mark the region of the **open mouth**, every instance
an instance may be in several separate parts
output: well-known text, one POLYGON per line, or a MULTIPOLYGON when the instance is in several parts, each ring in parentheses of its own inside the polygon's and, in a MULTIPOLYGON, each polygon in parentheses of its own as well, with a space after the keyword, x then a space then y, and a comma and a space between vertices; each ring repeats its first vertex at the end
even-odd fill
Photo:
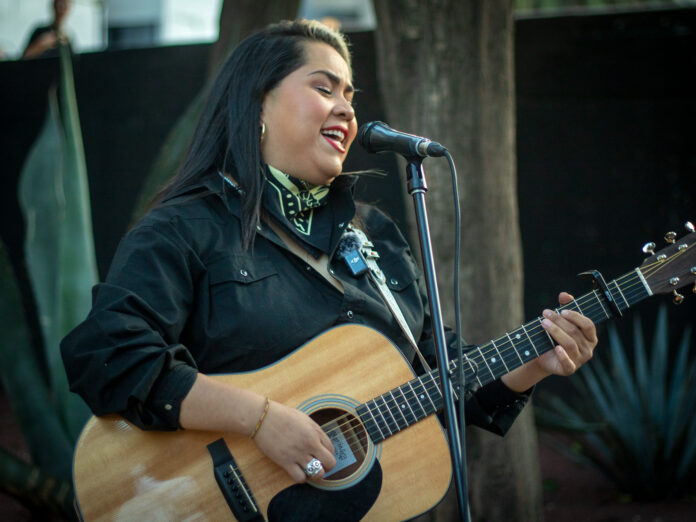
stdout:
POLYGON ((331 145, 337 150, 342 153, 346 153, 343 144, 346 138, 347 133, 344 128, 338 127, 330 127, 321 130, 321 134, 327 141, 331 145))

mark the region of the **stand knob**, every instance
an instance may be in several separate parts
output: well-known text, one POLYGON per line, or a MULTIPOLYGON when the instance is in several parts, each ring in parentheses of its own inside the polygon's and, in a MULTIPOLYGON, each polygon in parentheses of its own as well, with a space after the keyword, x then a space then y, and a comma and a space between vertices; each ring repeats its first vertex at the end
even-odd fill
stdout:
POLYGON ((654 249, 656 248, 656 244, 654 242, 650 242, 645 244, 642 248, 643 253, 651 255, 654 255, 654 249))
POLYGON ((676 232, 670 231, 665 234, 664 238, 667 243, 672 244, 675 242, 677 236, 676 232))

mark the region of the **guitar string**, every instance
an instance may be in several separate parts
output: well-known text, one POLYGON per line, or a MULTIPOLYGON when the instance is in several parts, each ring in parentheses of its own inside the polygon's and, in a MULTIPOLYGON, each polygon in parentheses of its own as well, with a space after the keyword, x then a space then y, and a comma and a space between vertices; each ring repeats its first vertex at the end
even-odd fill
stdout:
MULTIPOLYGON (((377 428, 383 437, 386 431, 388 437, 435 412, 428 412, 420 401, 418 401, 416 389, 414 389, 414 395, 410 400, 403 391, 403 387, 396 388, 403 394, 409 408, 408 415, 413 418, 411 422, 402 410, 396 409, 397 414, 393 412, 394 405, 400 405, 396 399, 388 397, 394 393, 387 392, 365 404, 373 418, 377 428), (425 416, 419 416, 411 403, 414 398, 425 416), (380 399, 387 408, 388 416, 379 404, 380 399), (377 412, 376 415, 370 407, 370 402, 375 405, 377 412), (401 415, 406 424, 402 427, 399 419, 401 415), (397 428, 392 428, 392 424, 397 428)), ((334 419, 322 427, 328 434, 355 422, 362 424, 359 419, 351 414, 345 414, 334 419), (332 423, 337 423, 330 429, 325 429, 332 423), (338 422, 349 417, 347 422, 338 422)), ((437 393, 436 401, 441 397, 438 385, 435 380, 438 376, 437 371, 425 375, 431 377, 430 383, 425 383, 421 378, 415 379, 420 387, 431 397, 434 388, 437 393)), ((355 428, 351 426, 352 433, 362 449, 365 445, 365 433, 369 434, 369 429, 365 427, 366 432, 362 430, 356 433, 355 428)), ((356 449, 356 444, 348 443, 352 452, 356 449)))
MULTIPOLYGON (((395 411, 399 412, 395 415, 392 411, 393 406, 399 404, 396 399, 387 398, 386 393, 368 402, 376 403, 375 404, 379 413, 378 414, 382 419, 383 423, 390 435, 402 429, 399 425, 398 416, 403 416, 405 421, 407 422, 407 426, 411 424, 400 409, 395 411), (391 422, 387 416, 381 409, 378 404, 379 398, 384 402, 388 409, 389 416, 393 418, 393 423, 397 425, 397 430, 393 430, 390 426, 391 422)), ((328 423, 321 427, 328 433, 344 427, 345 425, 353 422, 355 418, 352 414, 345 414, 334 419, 329 423, 328 423), (346 422, 337 424, 330 429, 327 429, 329 425, 341 420, 348 418, 349 417, 354 417, 346 422)), ((585 296, 584 304, 586 305, 588 301, 592 302, 596 302, 598 298, 595 292, 589 293, 585 296), (592 295, 592 297, 588 296, 592 295)), ((423 417, 418 418, 410 404, 408 404, 410 411, 410 415, 414 416, 414 422, 422 419, 423 417)), ((601 309, 601 305, 595 304, 592 309, 584 307, 590 311, 595 311, 601 309)), ((544 328, 538 329, 536 330, 532 330, 528 332, 530 335, 534 335, 540 332, 544 328)), ((425 387, 425 391, 430 394, 432 390, 427 390, 427 385, 419 379, 421 386, 425 387)), ((379 426, 377 418, 374 419, 380 432, 383 430, 379 426)), ((438 388, 438 395, 439 393, 439 387, 433 382, 432 388, 438 388)), ((572 302, 562 307, 563 308, 569 307, 574 303, 572 302)), ((419 403, 421 409, 425 414, 425 408, 419 403)), ((505 340, 505 344, 514 345, 505 340)), ((369 405, 367 402, 366 406, 369 410, 369 405)), ((628 274, 628 276, 636 274, 628 274)), ((433 375, 433 379, 437 376, 433 375)), ((584 302, 580 301, 581 305, 584 302)), ((428 416, 430 412, 425 415, 428 416)), ((541 338, 545 340, 545 337, 541 338)), ((497 339, 501 340, 502 338, 497 339)), ((372 411, 370 411, 371 415, 372 411)))
MULTIPOLYGON (((408 425, 410 425, 408 420, 404 414, 402 410, 397 409, 397 414, 393 413, 392 409, 394 405, 400 405, 396 399, 388 398, 387 393, 392 394, 388 392, 372 400, 368 402, 373 402, 377 406, 378 414, 382 419, 387 431, 389 431, 391 435, 394 431, 390 426, 392 422, 390 421, 388 416, 382 411, 378 404, 379 398, 387 406, 389 415, 392 417, 393 423, 395 423, 398 429, 396 431, 403 429, 399 425, 398 417, 403 416, 408 425)), ((338 424, 329 430, 326 429, 331 423, 322 426, 328 434, 337 429, 339 429, 345 426, 345 424, 349 424, 354 421, 351 419, 346 423, 338 424)), ((414 421, 420 420, 414 410, 412 406, 409 402, 406 396, 406 404, 408 404, 410 411, 409 415, 414 417, 414 421)), ((589 301, 595 301, 599 298, 595 295, 593 295, 592 298, 584 296, 582 297, 586 297, 584 301, 585 305, 589 301)), ((338 420, 344 419, 352 415, 347 414, 336 418, 331 422, 334 423, 338 420)), ((588 310, 595 311, 600 309, 601 305, 598 304, 594 306, 592 310, 586 307, 584 307, 588 310)), ((422 411, 425 412, 425 410, 419 401, 419 405, 422 411)), ((531 336, 539 332, 531 330, 531 336)), ((570 307, 573 303, 572 302, 562 308, 570 307)), ((377 423, 377 418, 375 418, 375 422, 376 422, 381 432, 378 421, 377 423)), ((505 344, 514 345, 506 341, 505 344)), ((428 386, 423 384, 421 380, 421 386, 428 386)), ((426 390, 430 395, 430 391, 426 388, 425 392, 426 390)), ((369 404, 366 403, 366 408, 367 406, 369 410, 369 404)), ((437 387, 437 386, 433 384, 433 387, 437 387)), ((502 338, 497 339, 502 341, 502 338)), ((499 350, 501 352, 505 350, 499 350)), ((595 294, 597 292, 592 292, 595 294)), ((589 296, 590 294, 586 294, 589 296)))
MULTIPOLYGON (((479 351, 482 356, 498 351, 504 364, 507 368, 507 364, 511 359, 514 367, 517 359, 521 359, 518 352, 514 349, 514 343, 504 337, 516 331, 514 330, 511 332, 507 332, 505 336, 502 336, 479 347, 479 351), (496 341, 500 345, 502 349, 497 348, 496 341), (504 356, 513 354, 507 358, 504 356)), ((634 288, 640 289, 644 289, 643 285, 634 270, 633 271, 624 275, 609 283, 614 282, 622 296, 634 288), (623 288, 618 285, 620 281, 633 278, 631 284, 623 288)), ((586 309, 590 312, 595 312, 603 308, 601 304, 590 309, 582 306, 587 304, 588 300, 592 301, 596 300, 599 301, 601 297, 597 297, 597 290, 585 295, 589 298, 584 301, 579 300, 584 296, 573 301, 556 309, 556 310, 561 311, 565 309, 570 308, 574 305, 578 305, 579 310, 586 309)), ((523 326, 531 326, 531 329, 527 329, 527 333, 530 337, 539 333, 543 333, 544 330, 540 322, 543 319, 540 317, 536 319, 539 323, 538 327, 534 325, 535 321, 531 321, 523 326)), ((654 269, 648 264, 644 272, 654 272, 664 268, 665 261, 652 263, 654 269)), ((582 315, 593 315, 586 312, 582 315)), ((545 336, 541 336, 543 342, 545 336)), ((535 347, 533 341, 531 346, 535 347)), ((632 305, 628 303, 629 308, 632 305)), ((521 329, 522 327, 517 328, 517 330, 521 329)), ((648 273, 649 277, 652 274, 648 273)), ((632 295, 629 297, 636 297, 632 295)))
MULTIPOLYGON (((402 403, 402 410, 397 409, 398 414, 395 415, 392 411, 393 405, 389 404, 399 405, 398 400, 393 395, 392 390, 364 404, 374 417, 373 413, 370 409, 369 402, 374 403, 387 431, 390 435, 428 416, 435 412, 427 412, 423 405, 417 398, 416 388, 413 388, 414 397, 425 416, 419 417, 413 407, 403 390, 403 386, 396 388, 405 398, 407 403, 402 403), (388 412, 397 428, 395 431, 391 429, 389 419, 382 411, 377 401, 381 399, 387 407, 388 412), (413 417, 413 422, 409 422, 403 410, 404 405, 408 405, 409 415, 413 417), (397 417, 402 416, 407 425, 401 427, 397 417), (393 397, 387 398, 387 393, 393 397)), ((632 290, 645 290, 643 283, 634 271, 632 271, 610 282, 609 284, 614 283, 629 307, 634 304, 633 300, 636 296, 632 290), (623 288, 619 287, 619 282, 625 280, 633 278, 629 285, 623 288)), ((600 301, 601 297, 597 296, 598 292, 596 290, 584 295, 580 298, 558 308, 555 310, 562 310, 570 307, 574 304, 581 304, 577 307, 580 311, 588 302, 595 303, 589 308, 585 307, 590 312, 582 315, 590 315, 597 312, 601 309, 606 316, 606 312, 600 301)), ((350 413, 345 414, 335 418, 329 423, 323 425, 322 428, 327 434, 356 422, 363 425, 360 418, 350 413), (335 425, 330 429, 326 428, 333 423, 335 425), (347 419, 349 419, 345 422, 339 422, 347 419)), ((663 269, 677 257, 679 257, 694 245, 690 245, 685 249, 674 253, 667 259, 660 262, 657 261, 645 266, 641 272, 646 276, 650 277, 655 273, 663 269)), ((508 341, 500 337, 493 341, 493 347, 503 358, 503 352, 515 349, 512 340, 508 341), (498 349, 495 345, 496 340, 501 342, 501 346, 509 345, 509 348, 498 349)), ((365 444, 361 434, 368 431, 367 427, 356 434, 354 427, 350 426, 361 447, 365 444)), ((432 403, 431 393, 432 389, 428 391, 427 384, 423 382, 422 378, 416 378, 415 381, 428 393, 429 399, 432 403)), ((440 396, 439 388, 435 382, 437 370, 425 375, 431 377, 432 387, 435 388, 440 396)), ((539 334, 544 329, 540 326, 527 332, 530 336, 539 334)), ((383 432, 376 417, 375 422, 380 432, 383 432)), ((515 367, 516 359, 512 358, 514 368, 515 367)), ((353 450, 353 445, 349 443, 349 447, 353 450)), ((506 333, 506 336, 515 331, 506 333)), ((484 352, 479 349, 482 356, 484 352)), ((518 353, 518 359, 522 360, 518 353)), ((534 320, 529 323, 536 322, 534 320)))

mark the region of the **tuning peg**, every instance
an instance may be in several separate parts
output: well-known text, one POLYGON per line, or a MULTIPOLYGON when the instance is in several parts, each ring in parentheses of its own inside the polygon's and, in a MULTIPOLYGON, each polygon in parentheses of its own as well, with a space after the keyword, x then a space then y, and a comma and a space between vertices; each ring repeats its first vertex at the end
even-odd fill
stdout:
POLYGON ((653 242, 647 242, 642 248, 643 253, 651 255, 654 255, 654 249, 656 248, 656 244, 653 242))
POLYGON ((687 221, 684 226, 688 232, 692 233, 696 231, 696 228, 692 222, 688 221, 687 221))
POLYGON ((676 305, 678 305, 682 303, 684 299, 684 297, 681 293, 680 295, 676 290, 673 290, 673 295, 674 295, 673 299, 673 303, 676 305))
POLYGON ((672 244, 674 243, 677 237, 677 236, 676 232, 670 231, 665 234, 664 238, 667 243, 672 244))
POLYGON ((692 293, 696 294, 696 283, 694 283, 694 286, 692 288, 692 293))

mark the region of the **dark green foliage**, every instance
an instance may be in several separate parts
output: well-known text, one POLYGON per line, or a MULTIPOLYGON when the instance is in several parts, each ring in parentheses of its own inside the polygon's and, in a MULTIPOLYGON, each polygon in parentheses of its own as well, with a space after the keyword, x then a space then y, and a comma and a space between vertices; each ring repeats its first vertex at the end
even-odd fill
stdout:
POLYGON ((43 351, 38 354, 31 344, 21 298, 14 274, 4 248, 0 249, 0 315, 3 325, 0 341, 0 373, 3 385, 30 450, 31 465, 5 453, 0 460, 0 487, 23 499, 29 499, 65 516, 72 501, 71 472, 73 445, 89 415, 89 410, 81 399, 70 392, 59 349, 60 340, 86 316, 91 306, 91 288, 97 281, 86 168, 69 51, 61 45, 60 53, 61 75, 59 89, 53 88, 49 90, 47 116, 39 136, 27 156, 20 177, 19 198, 27 226, 25 238, 25 256, 43 341, 43 351), (47 380, 39 368, 48 368, 47 380), (41 495, 35 490, 41 486, 41 495))
POLYGON ((607 369, 598 358, 586 365, 571 380, 578 392, 566 401, 558 397, 543 397, 537 412, 537 420, 542 427, 571 432, 572 439, 578 443, 576 451, 565 450, 577 460, 593 465, 603 472, 621 491, 641 500, 653 500, 678 497, 693 490, 696 485, 696 417, 692 414, 696 403, 696 360, 689 361, 691 328, 687 326, 675 353, 668 349, 667 309, 663 306, 658 313, 651 350, 647 352, 639 318, 634 321, 633 365, 629 363, 622 341, 613 325, 609 326, 611 368, 607 369))

